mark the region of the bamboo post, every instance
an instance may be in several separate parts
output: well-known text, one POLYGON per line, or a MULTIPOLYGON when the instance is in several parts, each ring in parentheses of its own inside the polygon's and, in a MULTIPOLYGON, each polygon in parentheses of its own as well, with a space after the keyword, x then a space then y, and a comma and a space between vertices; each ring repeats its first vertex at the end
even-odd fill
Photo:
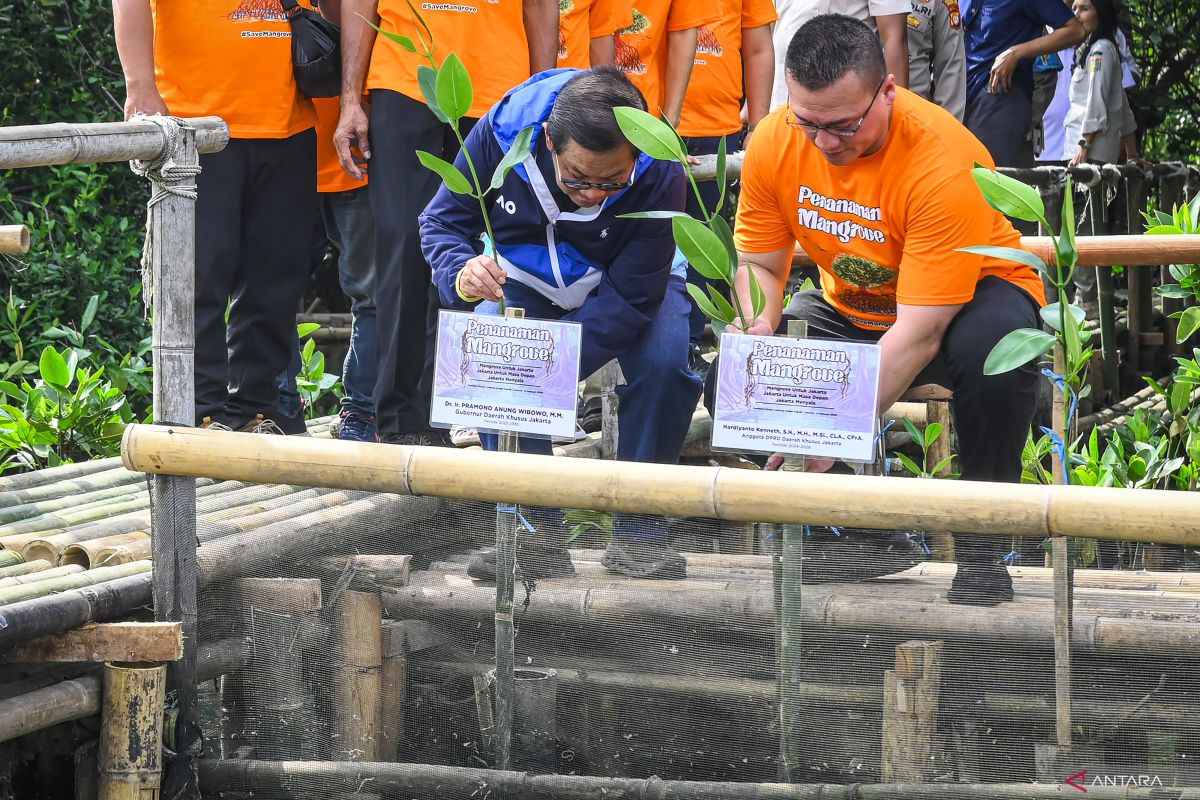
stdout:
POLYGON ((937 737, 943 642, 911 641, 896 646, 895 669, 884 673, 881 776, 883 783, 921 783, 932 782, 936 773, 934 759, 934 742, 937 737))
MULTIPOLYGON (((782 526, 782 542, 781 567, 779 571, 779 637, 778 641, 780 737, 780 780, 787 783, 796 782, 801 758, 801 696, 799 691, 802 675, 801 643, 802 639, 802 576, 804 525, 789 524, 782 526)), ((802 339, 807 338, 808 322, 801 320, 788 320, 787 337, 802 339)), ((782 469, 792 472, 804 472, 805 466, 804 456, 788 456, 782 469)))
MULTIPOLYGON (((519 510, 515 504, 497 504, 496 531, 496 568, 497 572, 494 621, 496 673, 495 710, 496 727, 494 760, 497 769, 508 769, 510 764, 514 693, 514 640, 513 607, 519 510)), ((520 453, 518 433, 510 431, 499 431, 499 451, 509 453, 520 453)), ((505 317, 523 318, 525 309, 510 307, 505 310, 505 317)))
POLYGON ((385 621, 381 659, 379 741, 377 747, 377 758, 382 761, 398 761, 405 732, 405 715, 407 695, 407 657, 403 649, 387 646, 397 637, 389 637, 386 633, 387 628, 395 623, 385 621))
MULTIPOLYGON (((169 121, 159 133, 170 134, 160 158, 142 163, 152 191, 148 212, 149 300, 152 308, 153 372, 153 404, 156 420, 187 426, 194 422, 195 174, 200 169, 195 128, 169 121)), ((183 622, 185 657, 168 665, 168 684, 177 702, 174 735, 176 759, 167 766, 163 793, 170 797, 197 794, 196 764, 202 747, 197 721, 196 645, 197 641, 196 488, 195 479, 154 475, 150 485, 153 576, 153 603, 155 620, 183 622)))
POLYGON ((1071 637, 1072 614, 1071 603, 1069 538, 1056 537, 1051 540, 1054 581, 1054 633, 1056 740, 1060 748, 1069 750, 1071 746, 1071 637))
POLYGON ((612 360, 601 368, 600 374, 602 413, 601 438, 601 450, 605 459, 616 460, 619 439, 618 408, 619 401, 616 394, 616 388, 621 372, 619 364, 616 360, 612 360))
POLYGON ((20 254, 27 253, 30 248, 30 233, 28 227, 24 225, 2 225, 0 229, 0 254, 20 254))
MULTIPOLYGON (((382 615, 379 595, 375 593, 348 591, 341 595, 335 608, 337 667, 334 674, 334 705, 336 741, 333 748, 337 760, 371 762, 378 761, 380 737, 380 701, 382 654, 382 615)), ((359 798, 378 797, 374 794, 359 791, 342 796, 359 798)))
POLYGON ((162 665, 123 664, 109 663, 104 668, 99 761, 99 800, 158 800, 161 781, 164 703, 166 694, 166 667, 162 665))

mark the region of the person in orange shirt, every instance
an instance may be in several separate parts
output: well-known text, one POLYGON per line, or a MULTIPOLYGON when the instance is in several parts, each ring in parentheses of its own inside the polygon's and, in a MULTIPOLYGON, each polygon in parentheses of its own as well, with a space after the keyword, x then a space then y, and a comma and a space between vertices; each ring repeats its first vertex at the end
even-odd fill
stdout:
MULTIPOLYGON (((750 303, 746 269, 753 269, 767 296, 767 307, 748 332, 765 336, 784 329, 787 318, 807 319, 810 337, 877 341, 882 349, 879 413, 889 408, 911 384, 935 382, 953 389, 962 479, 1019 482, 1022 450, 1034 414, 1037 377, 1031 365, 996 376, 983 375, 983 362, 999 340, 1017 328, 1038 327, 1038 307, 1045 302, 1040 277, 1029 266, 957 251, 976 244, 1019 248, 1021 238, 1004 216, 988 206, 969 173, 974 163, 993 165, 986 148, 949 113, 899 86, 887 71, 879 41, 865 24, 844 15, 820 15, 798 29, 784 60, 790 101, 760 122, 744 162, 735 237, 740 265, 737 290, 744 305, 750 303), (786 309, 782 302, 796 243, 818 263, 823 290, 797 293, 786 309)), ((959 568, 949 593, 950 602, 989 605, 1012 599, 1012 581, 1001 559, 1008 547, 1002 537, 959 536, 956 545, 959 568)), ((775 455, 767 465, 778 467, 783 458, 775 455)), ((829 468, 827 462, 811 464, 810 469, 829 468)))
POLYGON ((584 69, 597 66, 613 66, 616 47, 612 36, 620 29, 631 25, 633 20, 630 0, 558 0, 560 16, 558 67, 584 69))
POLYGON ((697 50, 697 28, 717 22, 721 18, 720 3, 715 0, 633 0, 633 23, 614 34, 615 66, 625 72, 645 96, 651 114, 664 116, 673 126, 679 124, 685 97, 697 50))
MULTIPOLYGON (((376 290, 379 368, 374 397, 379 440, 399 444, 452 445, 446 432, 431 428, 429 419, 434 349, 439 298, 421 251, 417 218, 442 181, 418 162, 415 152, 422 149, 452 162, 459 147, 451 131, 425 106, 415 75, 425 59, 382 37, 378 39, 364 20, 376 21, 383 30, 415 38, 416 24, 407 0, 341 0, 343 77, 340 119, 333 139, 343 168, 352 178, 361 179, 368 164, 372 175, 370 199, 376 222, 376 290), (370 119, 363 101, 364 89, 369 93, 370 119), (361 160, 352 156, 352 146, 361 147, 361 160)), ((558 0, 456 0, 450 3, 418 4, 433 37, 434 57, 440 63, 452 51, 463 61, 474 81, 474 102, 461 127, 463 135, 505 92, 537 72, 555 67, 558 41, 558 0)))
POLYGON ((126 83, 125 113, 168 114, 180 117, 221 116, 229 125, 231 139, 223 151, 200 156, 201 172, 197 179, 195 266, 195 423, 211 427, 278 433, 276 376, 288 366, 295 337, 295 313, 308 280, 309 237, 295 235, 316 226, 315 114, 311 102, 299 93, 291 71, 290 26, 280 6, 236 0, 186 4, 161 0, 114 0, 114 32, 126 83))
MULTIPOLYGON (((717 154, 721 138, 726 138, 726 150, 731 153, 742 149, 745 141, 768 111, 774 72, 774 52, 770 27, 777 17, 772 0, 721 0, 722 16, 716 24, 697 28, 697 51, 678 129, 691 156, 717 154), (744 99, 745 123, 742 117, 744 99)), ((694 368, 706 369, 707 363, 698 357, 707 318, 693 301, 689 324, 694 368)), ((705 181, 698 184, 705 208, 711 213, 715 210, 720 190, 715 181, 705 181)), ((687 212, 698 219, 702 216, 699 202, 694 193, 688 193, 687 212)), ((688 281, 698 286, 709 281, 689 266, 688 281)))

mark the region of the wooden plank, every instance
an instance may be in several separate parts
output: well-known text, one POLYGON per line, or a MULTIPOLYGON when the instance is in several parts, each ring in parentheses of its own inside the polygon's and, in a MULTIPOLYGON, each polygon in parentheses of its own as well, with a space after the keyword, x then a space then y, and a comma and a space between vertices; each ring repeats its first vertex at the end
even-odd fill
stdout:
POLYGON ((909 641, 896 646, 895 670, 886 671, 884 678, 884 693, 881 778, 883 783, 920 783, 932 780, 937 768, 934 758, 938 722, 942 645, 940 641, 909 641))
POLYGON ((382 624, 382 654, 384 658, 394 658, 429 649, 441 643, 443 639, 435 634, 430 623, 416 620, 385 620, 382 624))
POLYGON ((230 587, 235 597, 233 604, 248 608, 252 607, 258 610, 275 612, 316 611, 322 609, 322 593, 320 580, 316 578, 238 578, 230 582, 230 587))
POLYGON ((50 635, 12 646, 0 653, 0 662, 106 662, 111 661, 144 662, 166 662, 181 659, 183 652, 182 625, 178 622, 116 622, 85 625, 80 628, 50 635))

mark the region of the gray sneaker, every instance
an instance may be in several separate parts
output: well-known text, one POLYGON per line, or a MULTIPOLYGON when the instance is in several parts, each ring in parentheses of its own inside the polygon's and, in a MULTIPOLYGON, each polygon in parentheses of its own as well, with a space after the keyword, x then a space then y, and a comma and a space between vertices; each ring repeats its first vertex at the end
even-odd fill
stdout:
MULTIPOLYGON (((532 542, 522 542, 519 538, 516 569, 516 580, 521 581, 537 581, 574 575, 575 570, 568 551, 560 544, 532 542)), ((473 554, 468 564, 467 573, 471 578, 495 583, 497 571, 497 554, 493 548, 473 554)))
POLYGON ((682 555, 665 543, 619 541, 612 539, 601 559, 602 564, 611 571, 634 578, 680 580, 686 578, 686 560, 682 555))

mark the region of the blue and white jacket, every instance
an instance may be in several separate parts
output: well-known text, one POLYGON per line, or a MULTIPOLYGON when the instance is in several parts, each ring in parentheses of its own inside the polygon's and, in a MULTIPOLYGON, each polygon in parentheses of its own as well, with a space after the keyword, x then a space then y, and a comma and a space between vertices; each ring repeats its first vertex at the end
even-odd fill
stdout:
MULTIPOLYGON (((509 173, 501 187, 485 195, 502 266, 511 280, 533 289, 567 312, 562 319, 582 323, 581 374, 589 374, 633 344, 657 312, 664 296, 675 250, 669 220, 617 218, 622 214, 638 211, 684 209, 686 182, 681 165, 640 155, 635 164, 632 186, 593 208, 577 209, 558 188, 545 140, 544 126, 559 90, 578 70, 543 71, 509 92, 476 125, 464 142, 481 180, 486 181, 523 128, 535 127, 529 155, 509 173)), ((483 252, 483 222, 476 199, 452 193, 443 184, 420 217, 421 248, 430 265, 444 307, 469 309, 454 289, 457 275, 468 260, 483 252)), ((454 163, 465 175, 470 173, 461 152, 454 163)))

